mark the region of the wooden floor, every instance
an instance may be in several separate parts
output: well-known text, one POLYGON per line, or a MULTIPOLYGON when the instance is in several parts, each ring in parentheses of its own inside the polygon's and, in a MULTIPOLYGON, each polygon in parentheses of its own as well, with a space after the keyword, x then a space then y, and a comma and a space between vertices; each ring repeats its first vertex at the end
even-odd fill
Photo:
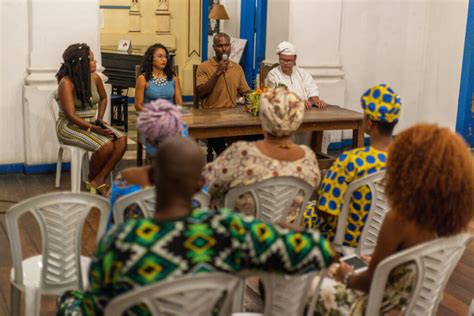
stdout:
MULTIPOLYGON (((11 267, 11 260, 10 249, 6 234, 3 213, 12 204, 7 201, 17 202, 36 195, 58 190, 54 188, 54 175, 0 175, 0 301, 0 315, 10 315, 10 294, 9 275, 11 267)), ((443 301, 438 311, 438 315, 448 316, 455 315, 467 315, 468 305, 474 297, 474 244, 471 244, 459 263, 450 279, 445 292, 443 301)), ((22 219, 22 228, 24 233, 22 242, 25 256, 30 256, 40 253, 41 245, 39 234, 39 229, 31 215, 22 219)), ((95 214, 91 214, 85 227, 82 251, 84 255, 90 255, 94 249, 95 230, 98 218, 95 214)), ((42 315, 55 315, 55 297, 45 297, 42 301, 42 315)), ((62 177, 62 189, 69 189, 69 175, 66 171, 62 177)), ((469 226, 474 233, 474 222, 469 226)))

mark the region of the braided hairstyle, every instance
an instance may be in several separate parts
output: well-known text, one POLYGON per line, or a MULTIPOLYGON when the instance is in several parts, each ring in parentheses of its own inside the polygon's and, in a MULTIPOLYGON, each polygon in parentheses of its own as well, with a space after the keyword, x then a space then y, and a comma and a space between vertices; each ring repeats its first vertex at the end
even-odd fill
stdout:
POLYGON ((143 60, 140 71, 144 76, 147 82, 152 79, 153 71, 153 59, 155 51, 160 48, 166 52, 167 58, 167 62, 164 71, 168 81, 173 79, 173 77, 175 74, 172 63, 171 59, 169 57, 169 53, 167 49, 164 45, 158 43, 151 46, 146 50, 143 60))
POLYGON ((86 103, 91 105, 91 83, 90 60, 90 47, 84 43, 77 43, 69 46, 64 52, 62 56, 64 61, 56 75, 58 83, 66 76, 70 77, 74 85, 74 89, 76 98, 81 101, 83 109, 86 103))

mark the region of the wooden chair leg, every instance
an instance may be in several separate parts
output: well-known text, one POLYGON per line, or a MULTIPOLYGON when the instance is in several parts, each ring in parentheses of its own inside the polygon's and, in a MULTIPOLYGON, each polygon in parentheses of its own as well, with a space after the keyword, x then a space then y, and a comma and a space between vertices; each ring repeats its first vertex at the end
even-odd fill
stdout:
POLYGON ((139 140, 137 138, 137 166, 142 166, 143 164, 143 146, 139 140))

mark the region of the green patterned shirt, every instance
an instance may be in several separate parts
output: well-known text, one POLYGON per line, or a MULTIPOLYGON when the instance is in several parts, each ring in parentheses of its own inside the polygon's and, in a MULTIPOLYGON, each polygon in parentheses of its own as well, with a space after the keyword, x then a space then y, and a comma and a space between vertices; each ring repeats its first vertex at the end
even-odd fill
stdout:
MULTIPOLYGON (((59 300, 59 315, 72 315, 81 309, 83 315, 102 315, 105 307, 116 296, 140 287, 187 274, 211 272, 216 271, 234 273, 246 270, 257 270, 290 274, 302 273, 318 270, 329 265, 333 254, 327 241, 315 231, 294 232, 276 225, 264 223, 252 217, 245 217, 225 209, 219 211, 195 210, 187 217, 173 221, 159 221, 151 219, 131 220, 112 229, 99 244, 92 261, 89 273, 90 288, 85 292, 67 291, 59 300)), ((150 315, 145 306, 136 306, 128 310, 135 315, 150 315)))

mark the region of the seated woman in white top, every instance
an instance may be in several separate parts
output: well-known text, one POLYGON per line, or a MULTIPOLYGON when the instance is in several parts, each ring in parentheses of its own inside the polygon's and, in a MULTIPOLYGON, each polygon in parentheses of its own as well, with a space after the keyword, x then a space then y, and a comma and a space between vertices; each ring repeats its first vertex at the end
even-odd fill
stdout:
MULTIPOLYGON (((306 146, 295 144, 292 139, 292 135, 302 123, 304 112, 304 102, 286 88, 281 87, 262 93, 260 101, 260 118, 265 138, 261 141, 253 142, 240 141, 233 144, 220 155, 216 160, 205 167, 204 172, 211 196, 211 205, 215 207, 222 207, 226 193, 232 188, 249 185, 279 176, 293 176, 303 180, 315 188, 320 184, 320 173, 314 152, 306 146)), ((255 215, 255 202, 250 194, 245 194, 236 201, 235 209, 249 215, 255 215)), ((294 220, 297 215, 296 211, 304 200, 301 192, 295 200, 288 221, 294 220)))

